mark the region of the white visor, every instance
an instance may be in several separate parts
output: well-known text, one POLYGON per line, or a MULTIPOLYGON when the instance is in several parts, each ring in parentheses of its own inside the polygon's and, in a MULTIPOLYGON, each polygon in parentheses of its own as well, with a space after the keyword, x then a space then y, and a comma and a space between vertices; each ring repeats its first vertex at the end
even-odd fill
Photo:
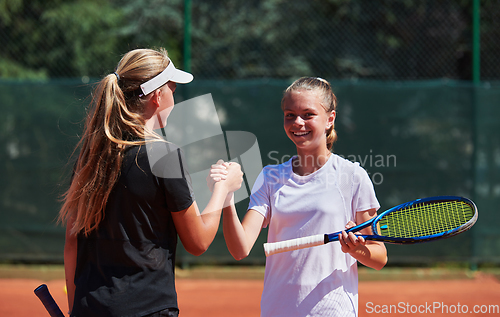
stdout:
POLYGON ((143 95, 147 95, 165 84, 169 81, 177 83, 181 83, 183 84, 191 82, 193 79, 193 75, 187 72, 180 70, 176 68, 170 59, 168 66, 159 74, 148 81, 140 85, 143 95))

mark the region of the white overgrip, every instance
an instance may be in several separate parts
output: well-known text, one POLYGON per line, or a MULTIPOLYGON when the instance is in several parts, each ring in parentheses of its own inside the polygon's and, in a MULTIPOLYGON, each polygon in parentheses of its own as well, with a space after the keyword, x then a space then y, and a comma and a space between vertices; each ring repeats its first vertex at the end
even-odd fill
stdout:
POLYGON ((324 244, 324 234, 315 235, 299 238, 271 243, 264 243, 264 250, 266 256, 272 255, 278 253, 307 248, 324 244))

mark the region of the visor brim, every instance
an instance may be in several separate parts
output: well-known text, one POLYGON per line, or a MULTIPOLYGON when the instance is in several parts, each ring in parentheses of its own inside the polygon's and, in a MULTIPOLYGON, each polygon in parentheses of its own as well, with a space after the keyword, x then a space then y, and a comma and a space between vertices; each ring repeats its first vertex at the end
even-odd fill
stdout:
POLYGON ((174 73, 173 73, 171 78, 170 81, 177 83, 185 84, 191 82, 194 78, 195 77, 191 74, 187 72, 177 69, 175 69, 174 73))

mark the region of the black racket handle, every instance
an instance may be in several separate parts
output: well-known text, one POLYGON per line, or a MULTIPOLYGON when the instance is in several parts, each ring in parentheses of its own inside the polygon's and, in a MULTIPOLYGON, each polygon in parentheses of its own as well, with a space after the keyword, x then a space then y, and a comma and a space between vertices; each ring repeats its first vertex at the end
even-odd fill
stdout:
POLYGON ((35 295, 40 299, 40 300, 45 307, 47 311, 51 317, 64 317, 64 315, 55 301, 51 295, 48 289, 47 285, 43 284, 39 286, 34 290, 35 295))

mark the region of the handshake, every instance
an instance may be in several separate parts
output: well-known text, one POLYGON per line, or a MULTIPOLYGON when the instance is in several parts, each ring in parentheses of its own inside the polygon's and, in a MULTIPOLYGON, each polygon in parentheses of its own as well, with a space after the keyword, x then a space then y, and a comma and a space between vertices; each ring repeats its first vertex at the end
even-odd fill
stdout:
POLYGON ((226 189, 228 194, 224 203, 224 208, 234 203, 234 192, 241 188, 243 180, 243 173, 239 164, 235 162, 225 162, 222 160, 218 160, 216 164, 211 165, 210 171, 207 177, 207 185, 212 193, 216 185, 217 186, 222 186, 226 189))

